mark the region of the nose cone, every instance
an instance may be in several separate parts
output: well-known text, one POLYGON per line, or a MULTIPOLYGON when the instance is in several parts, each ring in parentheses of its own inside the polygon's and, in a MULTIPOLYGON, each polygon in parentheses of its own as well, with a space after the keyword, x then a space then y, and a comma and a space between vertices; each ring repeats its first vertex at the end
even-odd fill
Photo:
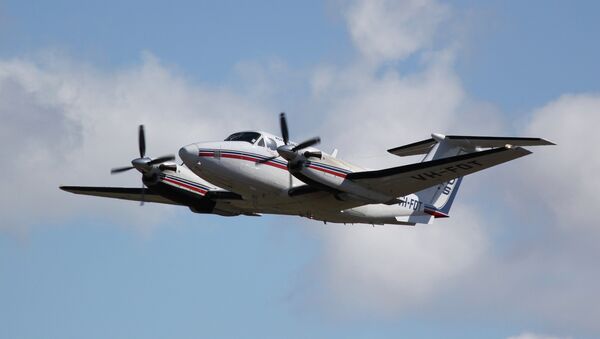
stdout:
POLYGON ((197 163, 198 159, 199 147, 195 144, 191 144, 181 148, 179 151, 179 156, 186 165, 189 164, 193 164, 197 163))

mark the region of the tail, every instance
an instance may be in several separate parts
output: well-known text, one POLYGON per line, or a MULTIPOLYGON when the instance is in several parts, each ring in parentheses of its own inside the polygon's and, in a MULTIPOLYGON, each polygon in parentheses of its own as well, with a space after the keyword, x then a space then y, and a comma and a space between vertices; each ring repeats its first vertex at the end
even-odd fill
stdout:
MULTIPOLYGON (((388 152, 400 156, 405 156, 422 154, 426 154, 422 161, 428 161, 481 151, 484 148, 489 148, 502 147, 507 145, 518 146, 526 146, 553 145, 553 143, 540 138, 489 137, 473 136, 447 136, 439 134, 432 134, 432 138, 407 145, 388 150, 388 152)), ((425 212, 435 217, 448 217, 453 202, 456 196, 463 177, 459 177, 425 189, 414 194, 425 204, 425 212)))
MULTIPOLYGON (((432 215, 437 218, 449 217, 450 208, 456 196, 463 177, 459 177, 451 180, 415 193, 419 198, 419 200, 425 203, 425 212, 432 215)), ((422 162, 454 156, 471 152, 464 150, 459 146, 447 140, 443 135, 437 134, 432 134, 432 139, 430 139, 433 143, 422 161, 422 162)))

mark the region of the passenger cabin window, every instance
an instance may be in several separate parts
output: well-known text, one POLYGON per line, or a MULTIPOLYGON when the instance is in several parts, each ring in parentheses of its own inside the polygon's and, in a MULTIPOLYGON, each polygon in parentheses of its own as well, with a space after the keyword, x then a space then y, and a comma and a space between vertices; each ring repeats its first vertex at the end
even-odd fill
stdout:
POLYGON ((259 133, 255 132, 239 132, 231 135, 224 140, 227 141, 244 141, 253 144, 259 139, 261 135, 259 133))
POLYGON ((267 147, 272 150, 276 151, 277 149, 277 144, 274 140, 270 138, 266 138, 267 147))
POLYGON ((258 146, 265 147, 265 143, 263 138, 261 138, 258 142, 257 144, 258 146))

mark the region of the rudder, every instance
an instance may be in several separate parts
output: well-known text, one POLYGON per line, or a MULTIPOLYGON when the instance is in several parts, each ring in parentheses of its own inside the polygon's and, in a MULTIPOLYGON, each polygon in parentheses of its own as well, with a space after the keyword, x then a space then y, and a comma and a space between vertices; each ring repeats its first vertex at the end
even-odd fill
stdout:
MULTIPOLYGON (((436 217, 448 217, 451 206, 456 196, 463 177, 459 177, 415 193, 419 198, 419 200, 425 203, 425 212, 436 217)), ((429 150, 422 162, 464 154, 470 152, 465 152, 463 148, 453 143, 446 140, 444 136, 437 134, 431 135, 436 142, 429 150)))

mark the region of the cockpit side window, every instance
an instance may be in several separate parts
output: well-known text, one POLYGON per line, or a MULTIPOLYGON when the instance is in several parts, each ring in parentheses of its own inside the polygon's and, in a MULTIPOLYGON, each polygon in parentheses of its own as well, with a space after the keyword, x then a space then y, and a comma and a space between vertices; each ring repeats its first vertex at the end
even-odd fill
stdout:
POLYGON ((267 147, 272 150, 274 151, 277 150, 277 144, 274 140, 270 138, 266 138, 267 147))
POLYGON ((244 141, 253 144, 259 139, 261 135, 259 133, 255 132, 239 132, 231 135, 224 140, 227 141, 244 141))
POLYGON ((260 139, 257 144, 258 146, 265 147, 265 143, 263 138, 260 138, 260 139))

